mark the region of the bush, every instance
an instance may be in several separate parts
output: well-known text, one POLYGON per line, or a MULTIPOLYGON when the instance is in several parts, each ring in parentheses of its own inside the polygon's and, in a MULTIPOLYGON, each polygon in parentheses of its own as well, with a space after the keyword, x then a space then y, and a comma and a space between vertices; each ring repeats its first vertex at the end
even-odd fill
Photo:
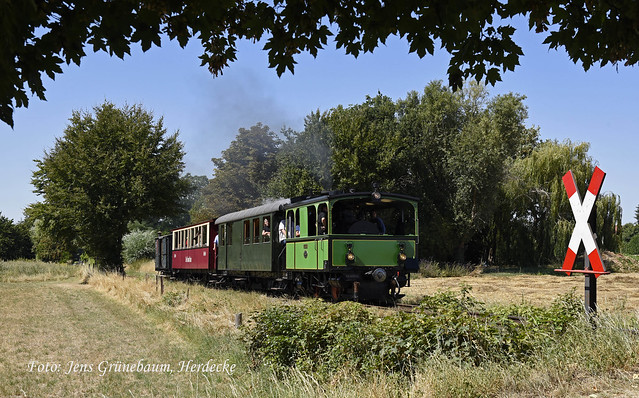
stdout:
POLYGON ((155 254, 155 241, 157 234, 152 230, 136 230, 125 235, 122 239, 123 248, 122 255, 125 262, 130 264, 137 260, 154 258, 155 254))
POLYGON ((626 254, 636 255, 639 254, 639 233, 638 235, 634 235, 628 242, 624 242, 622 246, 623 247, 622 252, 626 254))
POLYGON ((320 302, 272 307, 254 316, 244 332, 248 350, 254 361, 262 361, 280 368, 294 366, 304 371, 315 371, 327 375, 345 369, 359 372, 382 371, 410 373, 415 365, 435 355, 443 355, 449 358, 477 365, 486 362, 501 362, 526 361, 534 357, 533 353, 551 338, 558 336, 579 318, 582 308, 580 301, 571 295, 559 297, 550 308, 519 306, 493 309, 489 314, 484 306, 469 295, 469 289, 463 289, 458 293, 447 292, 426 297, 413 313, 398 312, 380 317, 360 304, 351 302, 329 305, 320 302), (518 323, 508 318, 509 314, 525 317, 526 322, 518 323))

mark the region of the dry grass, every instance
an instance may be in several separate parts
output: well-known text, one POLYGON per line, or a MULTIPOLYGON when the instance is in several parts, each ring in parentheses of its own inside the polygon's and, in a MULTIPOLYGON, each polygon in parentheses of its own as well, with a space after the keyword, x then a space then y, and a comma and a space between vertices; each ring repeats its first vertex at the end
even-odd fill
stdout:
MULTIPOLYGON (((425 295, 430 295, 438 291, 457 290, 462 285, 471 286, 473 296, 489 304, 518 304, 525 303, 542 306, 549 304, 555 297, 575 290, 576 294, 583 295, 584 289, 584 276, 580 274, 568 277, 560 275, 492 274, 481 274, 477 276, 472 276, 441 278, 423 278, 411 280, 411 287, 402 290, 406 295, 405 300, 411 302, 417 301, 425 295)), ((600 309, 639 313, 639 273, 613 274, 600 276, 597 280, 598 305, 600 309)))
POLYGON ((15 282, 38 281, 42 281, 63 280, 78 276, 81 271, 81 267, 76 265, 61 264, 55 263, 48 263, 32 260, 16 260, 14 261, 0 261, 0 282, 15 282))
MULTIPOLYGON (((98 367, 103 361, 133 363, 143 360, 149 363, 168 363, 176 367, 179 361, 193 359, 200 363, 207 356, 216 360, 227 355, 223 350, 201 352, 182 338, 176 338, 155 325, 148 317, 143 317, 92 289, 77 282, 27 283, 0 284, 0 335, 0 396, 67 397, 104 396, 195 396, 196 374, 184 373, 169 374, 163 373, 111 372, 101 375, 98 367), (59 364, 60 370, 54 373, 28 368, 33 360, 37 364, 59 364), (71 361, 92 366, 92 371, 74 371, 67 374, 71 361)), ((216 374, 211 383, 218 387, 229 383, 229 378, 216 374)))
MULTIPOLYGON (((181 325, 196 328, 208 334, 236 333, 235 324, 235 314, 240 313, 247 317, 254 312, 261 310, 276 300, 260 293, 213 289, 207 288, 199 284, 190 284, 165 278, 164 287, 164 297, 160 293, 160 287, 154 274, 147 273, 137 278, 123 278, 119 275, 96 273, 89 280, 89 284, 97 290, 103 292, 121 302, 142 312, 152 310, 173 321, 165 322, 168 329, 172 325, 181 325)), ((140 272, 143 273, 153 269, 153 263, 141 265, 140 272)))

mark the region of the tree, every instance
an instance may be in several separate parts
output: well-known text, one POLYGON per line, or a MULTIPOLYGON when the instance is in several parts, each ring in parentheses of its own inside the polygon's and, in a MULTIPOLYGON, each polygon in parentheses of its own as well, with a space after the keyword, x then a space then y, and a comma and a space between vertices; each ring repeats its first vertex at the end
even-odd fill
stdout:
POLYGON ((334 135, 333 140, 333 158, 332 171, 335 187, 339 189, 354 189, 360 191, 365 191, 373 189, 373 184, 378 184, 386 190, 392 191, 396 189, 398 175, 405 169, 400 164, 399 151, 403 148, 399 143, 398 124, 395 101, 388 97, 381 94, 375 97, 367 96, 364 103, 350 106, 346 109, 341 105, 330 111, 328 123, 334 135))
POLYGON ((329 113, 329 125, 333 132, 333 171, 336 187, 346 189, 368 190, 376 182, 385 190, 409 193, 420 198, 420 241, 424 252, 442 259, 455 259, 463 263, 467 245, 476 234, 489 224, 496 207, 496 197, 509 162, 530 152, 537 139, 537 130, 525 127, 527 113, 523 96, 511 94, 489 98, 486 87, 471 83, 455 93, 439 82, 433 82, 425 88, 423 94, 409 93, 406 99, 395 102, 381 94, 374 98, 367 98, 364 103, 346 108, 338 107, 329 113))
POLYGON ((64 209, 56 209, 48 203, 39 202, 29 205, 25 210, 25 214, 30 224, 30 236, 33 242, 33 249, 38 260, 50 262, 65 262, 73 259, 74 255, 78 253, 77 242, 74 231, 73 224, 62 219, 61 215, 64 209))
POLYGON ((92 257, 102 269, 115 269, 122 266, 122 237, 127 231, 127 223, 131 221, 176 214, 185 188, 180 179, 180 173, 184 167, 182 145, 178 139, 177 133, 167 136, 162 119, 154 120, 153 115, 137 105, 119 108, 108 102, 93 109, 94 113, 75 111, 72 116, 62 138, 57 139, 54 148, 45 154, 42 160, 36 160, 37 169, 33 174, 32 182, 36 193, 44 197, 43 204, 34 211, 36 218, 42 218, 45 224, 55 223, 61 228, 53 230, 62 240, 74 241, 92 257))
POLYGON ((219 1, 195 0, 180 2, 164 0, 134 1, 89 0, 82 2, 33 0, 4 2, 0 14, 0 76, 0 120, 13 125, 13 108, 28 106, 27 89, 44 100, 43 73, 52 78, 63 72, 59 64, 80 64, 88 45, 94 51, 104 51, 121 58, 130 53, 130 45, 139 42, 144 52, 153 45, 160 46, 164 34, 184 47, 195 36, 201 41, 204 51, 200 59, 216 75, 236 59, 237 41, 243 39, 257 41, 266 36, 264 48, 268 53, 270 66, 280 75, 287 70, 294 71, 295 56, 304 51, 316 56, 334 34, 335 46, 356 57, 362 52, 372 52, 391 35, 402 37, 420 57, 434 53, 436 43, 451 55, 448 71, 449 85, 456 89, 461 87, 465 79, 472 78, 494 84, 506 70, 514 70, 523 54, 520 46, 514 42, 515 29, 511 24, 512 17, 528 18, 529 28, 546 35, 544 43, 551 48, 564 48, 573 62, 580 62, 587 71, 593 64, 622 63, 633 65, 639 61, 636 44, 639 40, 639 15, 635 0, 567 1, 544 1, 408 2, 404 0, 375 1, 333 0, 302 2, 297 0, 253 1, 219 1))
POLYGON ((639 206, 638 204, 635 210, 635 222, 638 226, 639 224, 639 206))
POLYGON ((24 222, 16 224, 12 220, 5 217, 0 213, 0 260, 8 260, 33 257, 32 250, 32 243, 29 234, 28 228, 24 222))
POLYGON ((280 140, 268 127, 259 123, 248 129, 240 128, 238 134, 227 149, 222 152, 222 158, 212 158, 215 168, 214 176, 203 190, 202 195, 203 202, 197 214, 204 219, 211 219, 227 213, 251 207, 259 204, 266 195, 268 183, 276 171, 276 155, 281 144, 280 140))

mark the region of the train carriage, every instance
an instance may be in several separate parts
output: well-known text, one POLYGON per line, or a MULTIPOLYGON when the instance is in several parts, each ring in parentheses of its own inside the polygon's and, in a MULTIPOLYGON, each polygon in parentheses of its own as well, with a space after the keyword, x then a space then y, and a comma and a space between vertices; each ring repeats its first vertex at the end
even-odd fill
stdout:
POLYGON ((217 229, 214 220, 209 221, 183 227, 171 230, 170 239, 160 239, 158 245, 170 245, 171 249, 170 259, 170 269, 172 274, 176 274, 207 275, 211 272, 215 272, 217 267, 216 260, 216 248, 214 243, 217 235, 217 229))

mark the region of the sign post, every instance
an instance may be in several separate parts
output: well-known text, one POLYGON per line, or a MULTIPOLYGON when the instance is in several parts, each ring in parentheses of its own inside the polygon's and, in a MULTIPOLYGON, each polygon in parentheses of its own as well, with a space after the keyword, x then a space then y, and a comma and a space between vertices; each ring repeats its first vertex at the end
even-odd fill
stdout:
POLYGON ((596 200, 601 189, 606 174, 596 166, 583 200, 581 198, 572 171, 568 171, 562 178, 576 222, 568 247, 566 255, 561 269, 557 269, 554 271, 563 272, 570 276, 572 272, 585 274, 585 292, 584 301, 586 312, 590 314, 596 313, 596 302, 597 298, 596 289, 597 278, 601 275, 610 273, 605 268, 596 240, 596 235, 592 230, 596 225, 596 217, 591 218, 596 200), (584 270, 574 270, 573 266, 582 242, 585 249, 584 262, 584 270))

